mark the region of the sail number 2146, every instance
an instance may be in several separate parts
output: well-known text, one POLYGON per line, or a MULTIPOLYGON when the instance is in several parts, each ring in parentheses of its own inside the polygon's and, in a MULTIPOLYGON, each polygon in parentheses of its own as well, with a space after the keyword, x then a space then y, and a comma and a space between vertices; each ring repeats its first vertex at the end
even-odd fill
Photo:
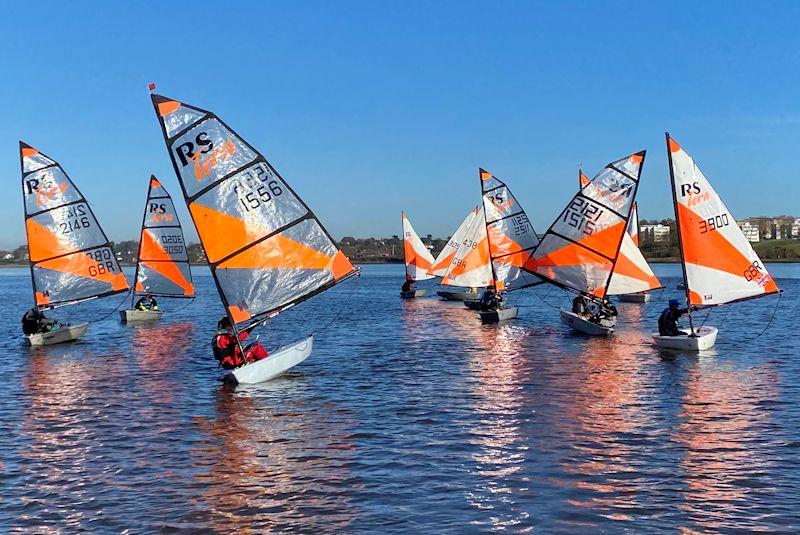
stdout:
POLYGON ((239 198, 240 203, 246 212, 256 209, 270 201, 275 197, 282 195, 283 191, 280 185, 263 166, 256 166, 253 171, 249 170, 245 171, 238 184, 233 188, 239 198))

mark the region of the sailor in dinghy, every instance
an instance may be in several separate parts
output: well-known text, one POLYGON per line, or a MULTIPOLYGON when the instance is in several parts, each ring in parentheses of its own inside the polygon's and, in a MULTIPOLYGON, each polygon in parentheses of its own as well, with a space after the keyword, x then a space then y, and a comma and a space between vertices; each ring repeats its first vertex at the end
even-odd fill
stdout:
MULTIPOLYGON (((358 274, 358 270, 338 247, 317 217, 267 160, 264 156, 213 113, 157 94, 152 94, 151 98, 171 160, 208 261, 209 267, 230 323, 230 331, 243 355, 242 333, 249 333, 269 319, 358 274)), ((314 336, 310 335, 272 352, 269 357, 233 369, 222 379, 233 384, 254 384, 278 377, 307 358, 312 350, 314 336)))

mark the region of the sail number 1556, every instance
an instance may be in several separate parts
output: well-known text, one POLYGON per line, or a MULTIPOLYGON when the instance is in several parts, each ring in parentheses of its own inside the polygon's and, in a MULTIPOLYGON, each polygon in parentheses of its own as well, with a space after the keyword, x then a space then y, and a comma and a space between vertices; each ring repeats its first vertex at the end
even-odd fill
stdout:
POLYGON ((257 208, 270 201, 275 197, 282 195, 283 191, 277 180, 270 180, 271 177, 264 168, 259 166, 255 168, 255 174, 249 170, 244 172, 244 175, 238 184, 233 188, 239 197, 239 200, 243 208, 248 212, 257 208))

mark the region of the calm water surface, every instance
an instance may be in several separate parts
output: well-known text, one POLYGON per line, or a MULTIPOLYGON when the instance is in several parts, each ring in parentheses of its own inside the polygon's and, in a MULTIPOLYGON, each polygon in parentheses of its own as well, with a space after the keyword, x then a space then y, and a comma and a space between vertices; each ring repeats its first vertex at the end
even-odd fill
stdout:
MULTIPOLYGON (((84 341, 35 350, 22 345, 18 319, 32 300, 27 269, 0 269, 0 319, 5 331, 0 364, 0 529, 35 532, 118 531, 146 532, 177 531, 436 532, 717 532, 758 531, 796 533, 800 530, 800 341, 796 336, 800 304, 800 265, 771 266, 785 292, 770 329, 754 341, 773 313, 775 297, 717 309, 705 321, 721 328, 717 348, 705 356, 666 355, 651 347, 648 334, 667 298, 680 296, 676 290, 662 291, 651 305, 622 305, 618 332, 607 340, 572 336, 559 322, 557 307, 568 305, 569 297, 560 290, 542 286, 514 294, 522 317, 503 326, 484 326, 460 304, 429 298, 401 302, 402 266, 368 266, 358 282, 349 282, 274 319, 260 337, 272 348, 318 331, 313 356, 287 376, 265 384, 229 390, 221 386, 209 343, 222 309, 207 270, 197 270, 198 300, 166 304, 163 322, 149 326, 122 326, 113 312, 121 297, 57 311, 59 319, 96 319, 84 341)), ((674 289, 681 275, 678 265, 656 265, 661 280, 674 289)))

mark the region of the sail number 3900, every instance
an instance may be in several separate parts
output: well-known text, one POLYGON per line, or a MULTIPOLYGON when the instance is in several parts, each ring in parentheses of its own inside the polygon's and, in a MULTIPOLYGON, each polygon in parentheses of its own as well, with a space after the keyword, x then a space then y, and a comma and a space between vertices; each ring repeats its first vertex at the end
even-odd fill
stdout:
POLYGON ((282 195, 283 191, 277 180, 270 180, 271 176, 264 167, 257 166, 254 173, 249 170, 245 171, 244 175, 238 184, 233 188, 239 197, 239 200, 243 208, 248 212, 258 208, 264 204, 271 201, 275 197, 282 195))

